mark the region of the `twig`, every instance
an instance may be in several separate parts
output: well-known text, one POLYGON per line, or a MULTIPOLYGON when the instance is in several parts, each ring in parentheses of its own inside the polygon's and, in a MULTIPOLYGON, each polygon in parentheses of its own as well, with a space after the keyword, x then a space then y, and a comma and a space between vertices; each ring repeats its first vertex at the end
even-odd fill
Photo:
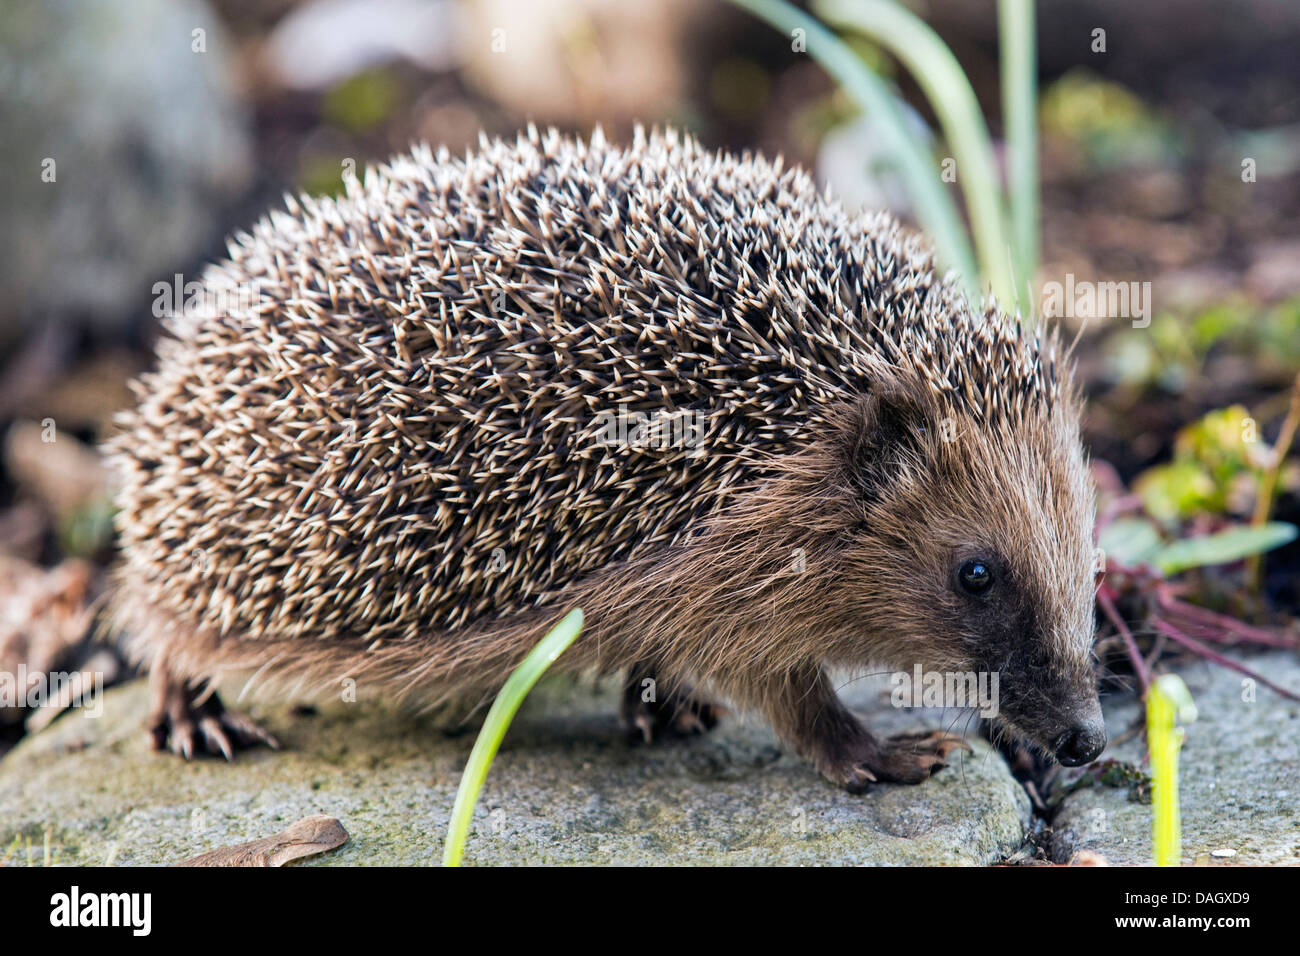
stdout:
MULTIPOLYGON (((1273 448, 1273 459, 1262 478, 1251 523, 1255 527, 1263 526, 1270 518, 1280 472, 1300 423, 1300 374, 1298 374, 1293 387, 1289 409, 1273 448)), ((1262 584, 1262 555, 1257 554, 1250 557, 1248 565, 1248 578, 1252 590, 1258 592, 1262 584)))
POLYGON ((1233 634, 1249 642, 1271 647, 1290 649, 1300 648, 1300 640, 1246 624, 1234 618, 1175 598, 1167 589, 1157 587, 1156 596, 1157 604, 1163 611, 1185 618, 1199 627, 1218 630, 1233 634))
POLYGON ((1182 632, 1165 620, 1153 617, 1150 622, 1163 634, 1175 642, 1216 663, 1243 674, 1259 682, 1287 698, 1293 700, 1300 701, 1300 695, 1272 682, 1249 668, 1215 651, 1208 646, 1182 632))
POLYGON ((1150 682, 1149 673, 1132 633, 1123 620, 1115 604, 1115 593, 1108 587, 1103 585, 1098 589, 1097 602, 1120 634, 1136 672, 1142 691, 1142 697, 1145 698, 1150 682))

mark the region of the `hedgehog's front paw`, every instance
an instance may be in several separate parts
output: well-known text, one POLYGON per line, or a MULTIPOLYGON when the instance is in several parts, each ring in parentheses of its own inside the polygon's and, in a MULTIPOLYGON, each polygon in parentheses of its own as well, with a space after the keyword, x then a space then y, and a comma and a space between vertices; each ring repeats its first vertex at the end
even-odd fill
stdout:
POLYGON ((148 734, 154 750, 169 749, 188 760, 198 752, 221 754, 229 761, 233 760, 234 750, 259 745, 279 749, 278 740, 245 716, 226 709, 215 691, 208 693, 201 687, 195 688, 182 681, 167 680, 155 692, 154 707, 148 721, 148 734))
POLYGON ((818 768, 826 778, 852 793, 861 793, 872 782, 919 783, 947 765, 946 761, 949 754, 958 749, 971 749, 960 737, 940 731, 899 735, 882 742, 864 732, 850 741, 826 748, 815 758, 818 768))
POLYGON ((880 746, 879 753, 872 768, 879 780, 903 783, 919 783, 946 766, 948 756, 957 749, 972 752, 970 747, 961 737, 942 731, 933 731, 898 735, 890 738, 880 746))
POLYGON ((621 720, 631 738, 650 742, 705 733, 716 725, 723 712, 721 707, 701 699, 689 691, 657 692, 652 678, 634 678, 626 685, 621 710, 621 720))

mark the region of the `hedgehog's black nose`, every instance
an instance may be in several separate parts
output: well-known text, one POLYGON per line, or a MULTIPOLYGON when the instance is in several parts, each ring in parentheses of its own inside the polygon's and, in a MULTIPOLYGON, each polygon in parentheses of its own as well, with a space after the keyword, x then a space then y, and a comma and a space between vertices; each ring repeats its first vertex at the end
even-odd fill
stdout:
POLYGON ((1075 726, 1064 734, 1055 743, 1054 750, 1057 761, 1066 766, 1077 766, 1089 763, 1099 755, 1107 743, 1107 737, 1104 725, 1100 719, 1075 726))

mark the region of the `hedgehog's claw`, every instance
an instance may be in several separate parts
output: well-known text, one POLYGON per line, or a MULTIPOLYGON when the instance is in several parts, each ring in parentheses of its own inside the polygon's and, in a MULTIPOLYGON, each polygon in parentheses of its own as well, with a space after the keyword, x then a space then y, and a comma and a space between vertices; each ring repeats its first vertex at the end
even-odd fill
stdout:
MULTIPOLYGON (((194 725, 190 720, 179 721, 171 728, 170 741, 172 752, 188 760, 192 759, 194 747, 194 725)), ((156 727, 153 736, 157 737, 156 727)))
POLYGON ((279 741, 245 716, 226 709, 216 693, 165 677, 158 677, 155 682, 154 708, 149 721, 149 737, 153 750, 169 750, 187 760, 193 759, 196 753, 207 752, 232 761, 237 749, 259 745, 279 749, 279 741))
POLYGON ((279 750, 281 745, 275 737, 241 712, 224 710, 221 719, 223 727, 233 733, 241 746, 248 747, 262 745, 274 750, 279 750))
POLYGON ((640 730, 644 742, 648 744, 653 742, 654 736, 654 718, 647 712, 638 713, 633 720, 634 726, 640 730))
POLYGON ((877 778, 867 765, 858 764, 851 767, 839 782, 849 793, 858 794, 864 792, 868 784, 878 782, 877 778))
POLYGON ((208 750, 213 753, 220 752, 228 762, 233 761, 233 750, 231 742, 225 732, 220 720, 211 716, 204 716, 199 723, 199 728, 208 750))

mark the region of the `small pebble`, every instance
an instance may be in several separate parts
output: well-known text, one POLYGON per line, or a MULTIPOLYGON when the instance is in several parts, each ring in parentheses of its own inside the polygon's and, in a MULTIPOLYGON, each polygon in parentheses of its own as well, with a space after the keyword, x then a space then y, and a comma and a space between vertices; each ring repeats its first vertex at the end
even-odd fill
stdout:
POLYGON ((1228 848, 1222 848, 1211 851, 1211 856, 1217 858, 1227 858, 1235 856, 1238 852, 1234 849, 1228 848))

